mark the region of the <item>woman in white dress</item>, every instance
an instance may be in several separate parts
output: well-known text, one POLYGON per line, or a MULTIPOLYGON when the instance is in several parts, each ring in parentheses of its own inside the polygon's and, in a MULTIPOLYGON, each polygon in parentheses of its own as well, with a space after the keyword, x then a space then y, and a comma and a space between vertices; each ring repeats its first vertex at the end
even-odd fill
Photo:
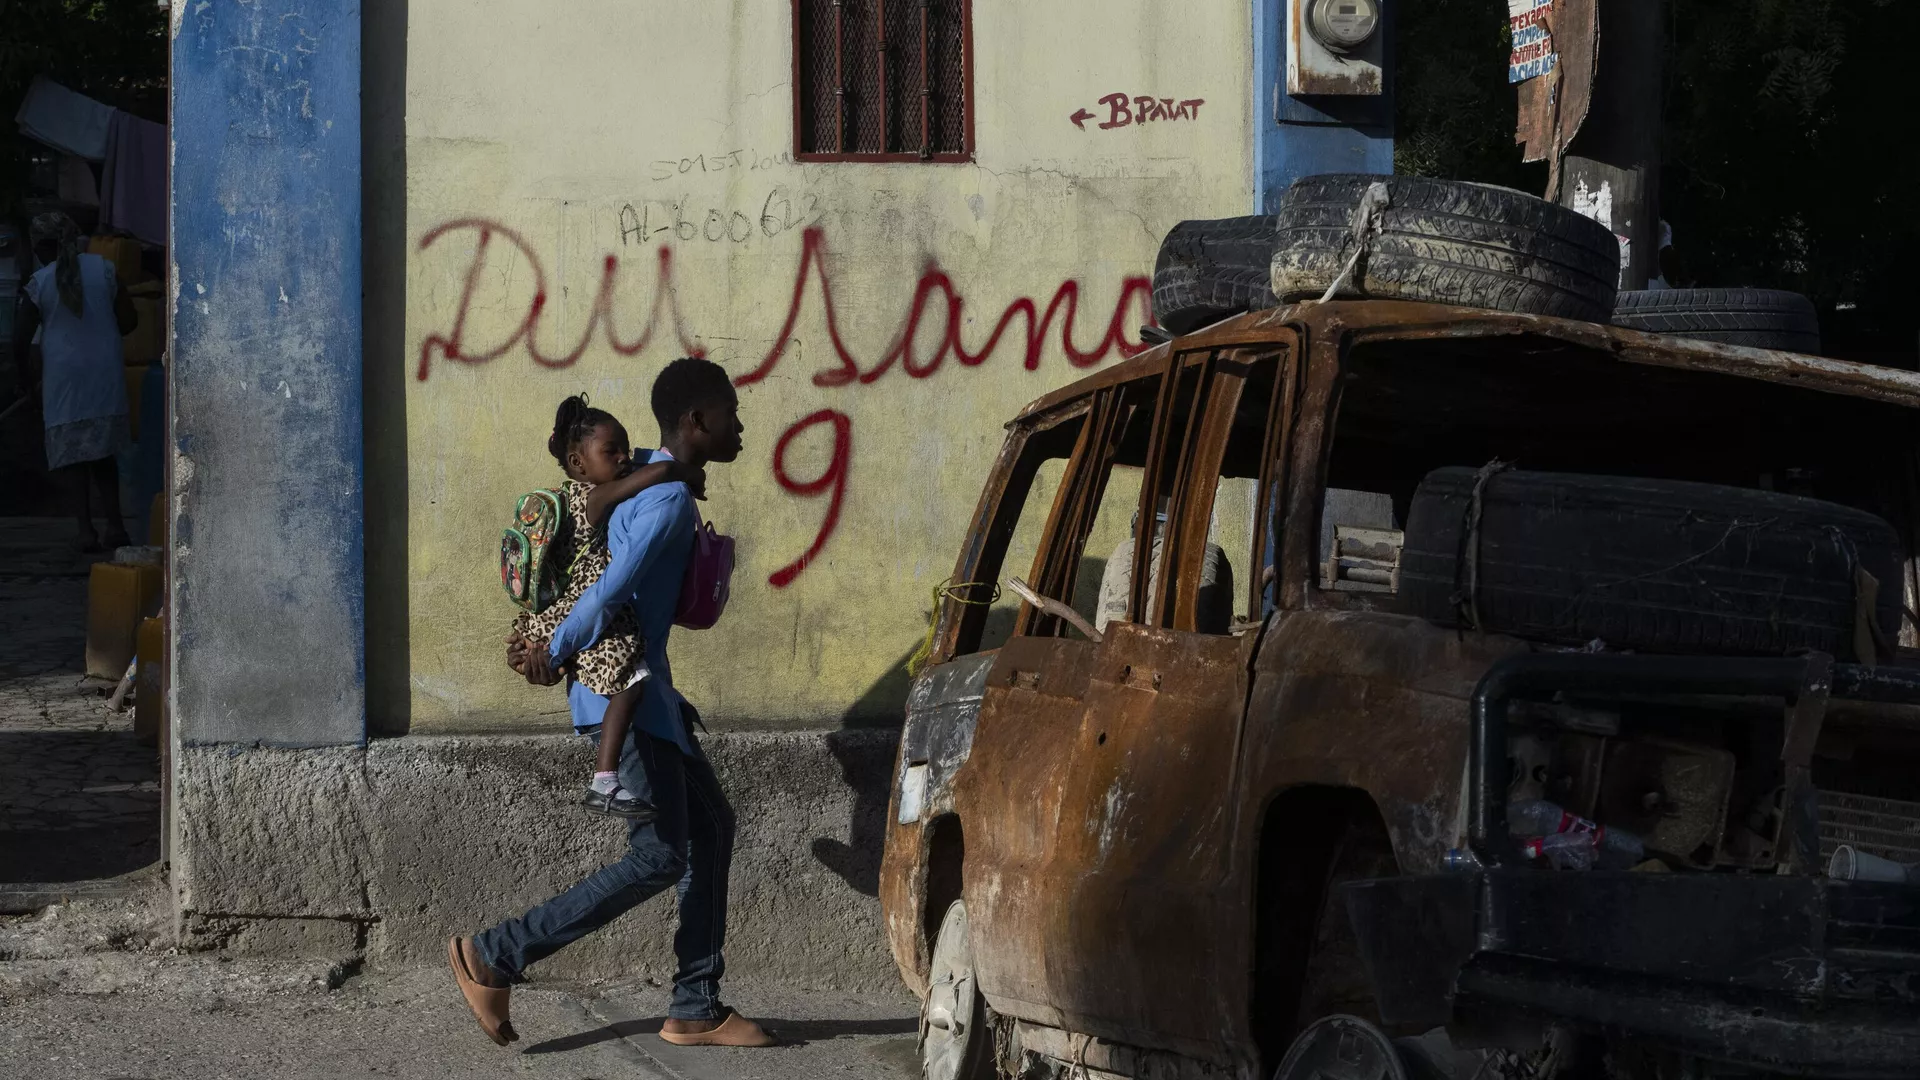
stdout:
POLYGON ((120 503, 116 453, 131 441, 121 338, 138 323, 134 307, 110 260, 80 251, 78 229, 67 215, 55 212, 36 216, 30 229, 34 253, 45 264, 26 282, 15 322, 15 355, 25 357, 36 330, 41 333, 39 376, 41 384, 48 468, 65 479, 73 494, 82 550, 97 551, 130 543, 120 503), (93 494, 97 491, 101 500, 97 511, 106 518, 105 542, 95 528, 93 494))

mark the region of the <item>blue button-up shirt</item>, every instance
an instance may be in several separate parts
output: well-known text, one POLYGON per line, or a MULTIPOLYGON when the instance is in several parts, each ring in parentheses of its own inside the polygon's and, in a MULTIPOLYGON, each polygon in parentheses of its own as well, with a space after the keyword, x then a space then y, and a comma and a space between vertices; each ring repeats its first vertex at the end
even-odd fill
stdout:
MULTIPOLYGON (((550 641, 550 655, 558 663, 599 642, 622 605, 631 605, 645 641, 644 660, 650 670, 635 717, 637 729, 678 744, 683 753, 694 754, 680 711, 682 699, 673 687, 667 652, 667 643, 694 540, 697 516, 692 495, 683 482, 671 482, 650 487, 618 505, 607 522, 610 566, 583 594, 550 641)), ((574 725, 585 728, 602 722, 608 699, 569 679, 568 697, 574 725)), ((654 451, 648 463, 672 459, 666 451, 654 451)))

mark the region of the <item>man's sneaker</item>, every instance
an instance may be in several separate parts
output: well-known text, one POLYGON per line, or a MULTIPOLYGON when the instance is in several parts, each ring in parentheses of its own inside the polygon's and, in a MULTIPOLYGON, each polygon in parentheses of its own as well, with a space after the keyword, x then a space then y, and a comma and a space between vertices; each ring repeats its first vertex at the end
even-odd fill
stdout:
POLYGON ((589 785, 579 804, 594 813, 643 822, 657 819, 657 810, 648 802, 632 795, 619 787, 610 792, 602 792, 589 785))

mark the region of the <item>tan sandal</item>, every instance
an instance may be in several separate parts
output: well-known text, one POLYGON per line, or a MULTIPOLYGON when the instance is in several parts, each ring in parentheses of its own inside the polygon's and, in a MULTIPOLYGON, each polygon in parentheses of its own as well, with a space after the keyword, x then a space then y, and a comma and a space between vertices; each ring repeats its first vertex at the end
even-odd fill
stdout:
POLYGON ((776 1040, 756 1023, 731 1010, 722 1023, 713 1029, 700 1032, 672 1033, 663 1029, 658 1033, 661 1039, 673 1045, 684 1046, 764 1047, 775 1045, 776 1040))
POLYGON ((495 988, 482 985, 473 978, 465 955, 471 942, 456 936, 449 939, 448 947, 449 963, 457 983, 467 1003, 486 1035, 496 1044, 503 1047, 519 1038, 509 1020, 510 987, 495 988))

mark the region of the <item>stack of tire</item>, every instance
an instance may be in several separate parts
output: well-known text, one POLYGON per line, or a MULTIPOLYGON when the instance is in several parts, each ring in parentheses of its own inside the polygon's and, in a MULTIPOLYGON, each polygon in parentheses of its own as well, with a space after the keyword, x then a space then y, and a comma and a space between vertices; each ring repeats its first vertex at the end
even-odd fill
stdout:
POLYGON ((1811 304, 1798 294, 1758 289, 1697 289, 1618 292, 1619 245, 1611 230, 1573 211, 1516 190, 1489 185, 1400 176, 1329 174, 1303 178, 1284 192, 1276 214, 1181 222, 1168 233, 1158 254, 1153 281, 1153 307, 1158 326, 1178 336, 1242 312, 1310 299, 1397 299, 1560 317, 1753 347, 1818 352, 1818 327, 1811 304))
MULTIPOLYGON (((1812 649, 1863 660, 1897 635, 1901 621, 1902 546, 1887 521, 1859 510, 1800 496, 1681 481, 1451 467, 1428 474, 1413 497, 1401 560, 1401 610, 1433 622, 1563 645, 1666 652, 1765 655, 1812 649)), ((1560 317, 1747 347, 1818 353, 1820 341, 1813 305, 1796 293, 1755 289, 1617 290, 1620 250, 1612 231, 1566 208, 1508 188, 1410 177, 1325 175, 1301 179, 1284 194, 1275 215, 1181 222, 1163 241, 1154 276, 1154 315, 1165 331, 1182 335, 1241 312, 1309 299, 1395 299, 1560 317)))
POLYGON ((1427 474, 1412 498, 1401 559, 1399 608, 1440 625, 1494 632, 1571 647, 1600 642, 1610 649, 1727 655, 1779 655, 1810 648, 1847 660, 1873 660, 1879 644, 1897 641, 1902 616, 1903 546, 1889 522, 1861 510, 1804 496, 1677 480, 1447 467, 1427 474))
POLYGON ((1617 325, 1650 332, 1743 346, 1818 355, 1821 343, 1817 314, 1809 298, 1789 291, 1747 288, 1695 288, 1619 292, 1612 321, 1617 325))

